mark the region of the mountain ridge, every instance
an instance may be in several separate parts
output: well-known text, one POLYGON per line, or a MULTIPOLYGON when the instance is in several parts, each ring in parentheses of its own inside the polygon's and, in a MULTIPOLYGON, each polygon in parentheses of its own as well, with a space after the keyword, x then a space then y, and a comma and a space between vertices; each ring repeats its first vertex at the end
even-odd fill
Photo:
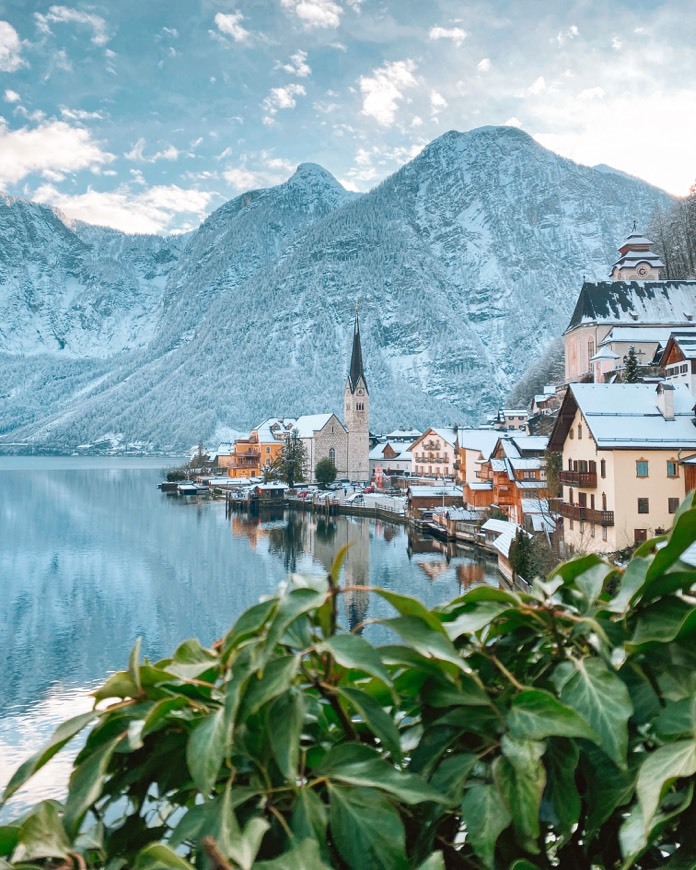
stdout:
MULTIPOLYGON (((565 326, 584 274, 605 273, 634 217, 645 222, 654 208, 671 200, 667 194, 633 178, 580 166, 547 150, 518 128, 481 127, 467 133, 447 131, 369 193, 352 194, 319 164, 302 163, 284 184, 240 195, 219 207, 186 239, 157 242, 80 227, 78 239, 92 248, 73 255, 91 287, 105 270, 116 282, 115 311, 138 336, 109 335, 108 352, 97 355, 99 328, 70 365, 55 345, 33 355, 37 371, 26 377, 29 385, 0 402, 0 416, 12 421, 1 427, 0 439, 70 447, 111 435, 161 448, 186 445, 211 435, 223 424, 247 429, 268 414, 295 414, 339 409, 347 367, 354 303, 360 299, 363 342, 376 428, 439 422, 475 423, 482 411, 495 409, 524 370, 565 326), (137 310, 122 313, 129 297, 137 310)), ((23 352, 6 346, 0 334, 2 361, 21 379, 23 352)), ((32 319, 27 315, 18 329, 24 341, 32 319)), ((0 280, 0 311, 7 288, 0 280)), ((7 229, 0 212, 0 240, 7 229)))

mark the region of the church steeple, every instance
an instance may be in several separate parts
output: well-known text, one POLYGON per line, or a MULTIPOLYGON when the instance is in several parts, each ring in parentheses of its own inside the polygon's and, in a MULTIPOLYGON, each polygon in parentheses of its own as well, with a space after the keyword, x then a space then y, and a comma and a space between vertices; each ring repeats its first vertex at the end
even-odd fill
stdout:
POLYGON ((659 280, 659 271, 664 265, 657 254, 651 250, 653 242, 641 234, 637 229, 634 220, 632 232, 619 249, 620 258, 612 267, 610 276, 614 281, 651 280, 659 280))
POLYGON ((355 393, 360 379, 362 378, 364 389, 368 392, 367 384, 364 372, 357 307, 356 303, 356 312, 355 316, 352 352, 349 373, 349 382, 351 393, 355 393))

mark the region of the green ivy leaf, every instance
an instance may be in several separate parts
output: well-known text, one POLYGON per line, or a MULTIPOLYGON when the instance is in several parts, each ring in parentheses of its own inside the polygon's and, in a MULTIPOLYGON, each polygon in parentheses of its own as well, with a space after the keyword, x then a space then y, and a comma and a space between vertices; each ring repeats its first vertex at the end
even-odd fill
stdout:
POLYGON ((134 870, 194 870, 194 866, 178 855, 170 848, 166 845, 161 843, 154 843, 145 847, 138 852, 134 866, 134 870))
POLYGON ((626 769, 626 758, 628 742, 627 722, 634 710, 627 688, 621 679, 598 659, 585 659, 561 663, 555 670, 553 679, 562 701, 577 711, 590 725, 601 739, 602 748, 620 769, 626 769))
POLYGON ((695 702, 690 698, 684 698, 679 701, 673 702, 667 705, 654 720, 653 727, 656 736, 665 741, 681 738, 696 736, 696 726, 694 722, 692 708, 695 702))
POLYGON ((506 718, 508 727, 512 736, 518 739, 539 740, 552 736, 585 738, 599 744, 601 739, 586 720, 573 709, 562 703, 549 692, 539 689, 529 689, 519 693, 512 701, 509 713, 506 718))
POLYGON ((11 855, 18 842, 21 828, 17 825, 0 825, 0 855, 7 856, 11 855))
POLYGON ((101 745, 84 759, 73 771, 70 779, 63 820, 66 829, 71 836, 75 836, 85 812, 101 796, 109 763, 116 748, 125 736, 121 734, 114 739, 101 745))
POLYGON ((381 757, 375 749, 361 744, 351 743, 343 743, 332 747, 326 754, 321 764, 316 771, 317 775, 324 776, 333 781, 338 781, 352 785, 378 789, 388 792, 409 805, 428 801, 442 803, 446 802, 446 798, 417 775, 400 771, 381 757))
POLYGON ((222 655, 225 660, 233 649, 239 646, 249 639, 257 638, 265 624, 276 611, 279 605, 279 599, 275 597, 268 600, 260 602, 247 610, 241 615, 233 627, 223 639, 222 648, 222 655))
POLYGON ((1 805, 5 803, 34 773, 40 769, 65 745, 99 715, 95 710, 70 719, 61 724, 54 732, 49 742, 38 752, 25 761, 12 776, 3 794, 1 805))
POLYGON ((497 758, 493 765, 494 778, 499 790, 503 796, 511 816, 518 840, 525 850, 534 854, 539 852, 538 840, 540 832, 539 817, 540 805, 546 782, 546 772, 541 760, 545 747, 543 743, 529 740, 517 740, 505 734, 501 740, 502 756, 497 758))
POLYGON ((173 720, 170 714, 177 710, 189 706, 185 698, 180 696, 173 698, 167 698, 155 703, 143 722, 143 726, 141 734, 143 738, 149 734, 154 732, 165 726, 173 720))
POLYGON ((291 817, 291 825, 293 832, 298 840, 306 838, 315 839, 320 843, 324 843, 326 839, 326 830, 328 823, 328 814, 327 807, 315 791, 307 787, 302 787, 298 793, 291 817))
POLYGON ((267 861, 258 862, 254 864, 254 870, 311 870, 331 870, 330 866, 322 860, 319 844, 314 839, 305 839, 275 859, 267 861))
POLYGON ((209 795, 217 779, 227 746, 227 731, 224 710, 221 706, 204 719, 198 722, 189 735, 186 748, 186 759, 187 765, 193 779, 203 796, 209 795))
POLYGON ((305 714, 305 702, 302 694, 297 687, 292 686, 289 691, 285 692, 275 699, 268 709, 267 722, 267 730, 271 747, 274 757, 283 776, 292 781, 297 777, 300 743, 305 714))
POLYGON ((371 591, 387 601, 403 616, 411 616, 419 618, 426 623, 429 628, 440 633, 444 633, 443 625, 438 617, 421 602, 415 598, 382 588, 373 588, 371 591))
POLYGON ((470 669, 444 632, 433 630, 422 618, 415 616, 400 616, 395 618, 379 620, 385 625, 395 630, 406 644, 422 655, 454 664, 460 669, 468 673, 470 669))
POLYGON ((133 698, 137 698, 139 691, 138 687, 131 678, 128 672, 123 671, 112 674, 103 685, 92 694, 97 702, 102 700, 116 698, 120 699, 133 698))
POLYGON ((256 674, 250 677, 243 701, 244 708, 247 715, 253 714, 258 711, 263 704, 288 690, 294 679, 298 670, 300 659, 298 655, 287 655, 270 660, 260 674, 256 674))
POLYGON ((341 857, 351 870, 400 870, 408 867, 405 845, 405 831, 399 814, 385 796, 370 788, 355 788, 329 785, 331 834, 341 857))
POLYGON ((696 607, 686 601, 675 596, 662 599, 644 609, 639 615, 633 636, 627 644, 628 649, 635 649, 646 643, 668 643, 680 637, 693 634, 696 629, 696 607))
POLYGON ((634 556, 629 563, 622 577, 620 587, 617 593, 604 607, 612 613, 624 613, 631 603, 639 594, 645 585, 648 571, 653 561, 653 556, 646 557, 634 556))
POLYGON ((570 740, 554 738, 548 741, 544 759, 547 775, 547 780, 542 799, 541 817, 550 824, 559 837, 566 841, 580 817, 581 807, 580 797, 575 780, 575 773, 579 758, 579 750, 576 744, 570 740))
POLYGON ((392 685, 391 679, 377 651, 362 637, 350 634, 339 634, 329 638, 317 647, 318 652, 327 651, 331 653, 338 664, 343 667, 361 670, 368 674, 381 680, 388 686, 392 685))
POLYGON ((467 830, 467 838, 475 852, 487 868, 495 868, 495 847, 500 834, 511 824, 512 818, 502 797, 495 785, 475 785, 467 790, 461 805, 461 815, 467 830))
POLYGON ((137 637, 130 654, 128 666, 128 674, 139 693, 142 688, 140 674, 140 660, 141 638, 137 637))
POLYGON ((383 707, 368 694, 362 690, 346 687, 340 687, 337 692, 346 698, 357 711, 365 723, 397 762, 401 760, 401 752, 399 732, 391 716, 385 711, 383 707))
POLYGON ((446 870, 443 853, 440 851, 432 853, 427 859, 418 866, 417 870, 446 870))
POLYGON ((677 779, 685 777, 693 777, 696 773, 696 739, 678 741, 664 746, 651 753, 641 766, 638 775, 636 787, 639 802, 642 808, 644 831, 649 829, 659 805, 665 788, 677 779))
POLYGON ((64 858, 72 848, 70 841, 59 815, 57 801, 43 801, 36 805, 29 816, 20 825, 19 840, 13 855, 13 864, 40 859, 57 858, 64 858))
POLYGON ((503 613, 510 610, 510 604, 493 601, 483 601, 477 603, 473 603, 459 610, 456 617, 451 621, 444 623, 445 631, 452 642, 465 634, 472 634, 484 628, 497 617, 503 613))

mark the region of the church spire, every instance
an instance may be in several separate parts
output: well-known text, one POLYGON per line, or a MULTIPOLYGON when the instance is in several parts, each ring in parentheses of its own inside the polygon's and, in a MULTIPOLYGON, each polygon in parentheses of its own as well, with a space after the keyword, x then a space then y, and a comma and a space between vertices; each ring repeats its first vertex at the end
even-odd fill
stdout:
POLYGON ((355 392, 359 380, 362 378, 365 390, 368 391, 364 372, 358 315, 358 307, 356 302, 356 308, 352 352, 349 373, 349 379, 351 392, 355 392))

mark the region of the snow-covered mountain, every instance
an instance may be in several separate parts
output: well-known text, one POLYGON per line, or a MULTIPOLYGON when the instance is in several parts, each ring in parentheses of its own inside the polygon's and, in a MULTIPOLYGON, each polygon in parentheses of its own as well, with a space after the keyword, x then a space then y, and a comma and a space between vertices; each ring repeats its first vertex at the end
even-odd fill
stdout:
POLYGON ((346 373, 355 300, 360 300, 362 333, 375 429, 400 425, 476 421, 484 411, 494 409, 527 367, 565 326, 584 277, 603 278, 634 218, 644 224, 656 206, 668 203, 668 195, 632 177, 581 166, 547 151, 519 129, 486 127, 466 133, 448 132, 369 194, 347 193, 321 166, 304 163, 284 185, 244 194, 219 208, 188 239, 135 236, 68 223, 49 208, 8 200, 0 213, 0 363, 6 374, 0 389, 0 440, 67 447, 96 441, 108 434, 163 447, 183 446, 211 436, 219 425, 252 426, 266 415, 339 410, 346 373))

